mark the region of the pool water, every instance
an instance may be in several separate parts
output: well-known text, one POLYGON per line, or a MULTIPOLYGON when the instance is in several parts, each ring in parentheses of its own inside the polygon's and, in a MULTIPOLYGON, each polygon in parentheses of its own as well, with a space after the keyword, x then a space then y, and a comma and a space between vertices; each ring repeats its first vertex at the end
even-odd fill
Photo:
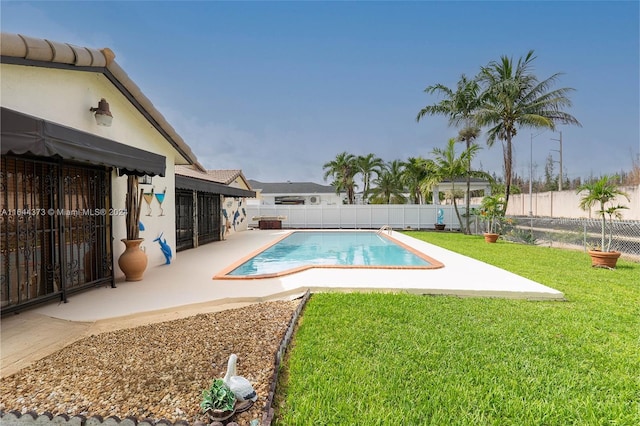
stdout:
POLYGON ((305 267, 324 266, 402 267, 433 267, 426 256, 421 256, 409 250, 385 235, 377 232, 349 231, 296 231, 256 255, 229 272, 227 276, 255 276, 280 274, 286 271, 295 270, 305 267))

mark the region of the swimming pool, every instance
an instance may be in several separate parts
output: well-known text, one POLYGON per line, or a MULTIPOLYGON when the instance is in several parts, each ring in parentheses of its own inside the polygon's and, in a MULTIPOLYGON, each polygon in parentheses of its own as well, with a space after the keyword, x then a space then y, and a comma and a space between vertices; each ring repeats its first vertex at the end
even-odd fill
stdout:
POLYGON ((268 246, 227 268, 213 278, 234 279, 270 278, 289 274, 314 267, 333 268, 364 268, 433 269, 443 267, 442 263, 414 249, 384 233, 373 231, 296 231, 285 235, 268 246))

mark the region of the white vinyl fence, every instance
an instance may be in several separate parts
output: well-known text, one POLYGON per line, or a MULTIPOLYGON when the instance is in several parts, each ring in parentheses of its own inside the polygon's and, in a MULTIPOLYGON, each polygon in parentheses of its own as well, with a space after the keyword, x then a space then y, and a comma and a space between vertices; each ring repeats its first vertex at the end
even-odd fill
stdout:
MULTIPOLYGON (((249 226, 258 227, 259 217, 274 217, 281 216, 287 218, 282 221, 282 227, 300 229, 308 228, 323 229, 378 229, 386 225, 396 229, 434 229, 437 220, 438 210, 442 210, 444 219, 445 229, 461 229, 452 205, 308 205, 248 205, 247 210, 247 216, 249 220, 249 226)), ((459 206, 461 216, 465 211, 463 207, 459 206)))
MULTIPOLYGON (((460 226, 452 205, 260 205, 248 205, 246 209, 250 227, 257 228, 260 218, 282 217, 282 227, 290 229, 379 229, 387 225, 397 230, 433 230, 437 222, 438 210, 442 210, 446 230, 459 230, 460 226)), ((587 248, 598 242, 600 222, 594 219, 580 219, 525 217, 510 216, 503 222, 501 232, 504 239, 523 243, 566 247, 570 246, 587 248)), ((638 259, 640 255, 640 221, 614 221, 611 225, 613 239, 612 248, 620 251, 627 257, 638 259)), ((480 217, 472 216, 470 223, 472 234, 482 234, 486 229, 486 224, 480 217)), ((459 210, 464 221, 464 207, 459 205, 459 210)), ((480 207, 472 204, 476 208, 480 207)))

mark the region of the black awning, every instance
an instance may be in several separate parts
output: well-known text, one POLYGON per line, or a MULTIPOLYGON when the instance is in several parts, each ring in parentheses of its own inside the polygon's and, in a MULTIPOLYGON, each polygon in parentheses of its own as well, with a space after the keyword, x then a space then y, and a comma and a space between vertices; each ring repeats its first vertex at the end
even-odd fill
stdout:
POLYGON ((214 182, 180 175, 175 175, 175 185, 176 189, 185 189, 210 193, 231 197, 246 197, 253 198, 256 196, 255 191, 252 191, 239 188, 230 187, 226 185, 214 182))
POLYGON ((166 160, 164 156, 136 148, 88 133, 84 132, 11 110, 3 107, 1 111, 0 127, 1 135, 1 153, 19 155, 29 154, 44 157, 53 157, 90 163, 96 165, 112 166, 119 168, 120 174, 134 175, 165 176, 166 160))

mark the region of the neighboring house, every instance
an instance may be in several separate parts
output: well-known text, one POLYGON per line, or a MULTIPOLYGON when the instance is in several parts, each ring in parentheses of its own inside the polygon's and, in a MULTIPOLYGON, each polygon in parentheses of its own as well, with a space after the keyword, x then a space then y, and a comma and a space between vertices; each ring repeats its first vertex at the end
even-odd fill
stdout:
POLYGON ((270 183, 256 181, 249 179, 249 184, 256 192, 256 199, 252 200, 248 200, 250 204, 259 205, 332 205, 343 204, 345 196, 343 193, 337 195, 334 186, 322 185, 310 182, 298 182, 270 183))
MULTIPOLYGON (((249 183, 252 189, 256 191, 256 198, 248 200, 249 204, 256 205, 334 205, 346 203, 346 193, 336 194, 334 187, 327 185, 321 185, 309 182, 285 182, 267 183, 249 179, 249 183)), ((440 204, 439 197, 441 192, 447 195, 453 187, 458 192, 466 192, 466 179, 462 178, 452 181, 446 180, 441 182, 432 189, 433 193, 434 204, 440 204)), ((490 182, 482 179, 472 178, 470 187, 471 191, 483 190, 486 196, 490 194, 490 182)), ((356 193, 355 198, 355 204, 362 204, 362 193, 356 193)), ((450 204, 450 200, 445 199, 444 204, 450 204)))
MULTIPOLYGON (((139 176, 145 199, 141 209, 142 237, 148 258, 148 268, 159 267, 166 262, 160 246, 152 240, 161 234, 176 255, 176 218, 184 217, 179 210, 185 201, 185 189, 191 200, 209 199, 209 217, 221 217, 224 196, 243 197, 253 193, 201 179, 175 175, 175 166, 191 166, 193 170, 206 173, 187 144, 115 61, 115 54, 109 49, 98 50, 14 34, 2 33, 0 42, 1 138, 0 201, 2 212, 0 219, 0 301, 3 313, 56 298, 64 300, 69 293, 107 283, 112 285, 123 276, 116 261, 125 248, 120 240, 126 237, 124 215, 127 175, 139 176), (97 108, 110 113, 96 114, 97 108)), ((212 227, 219 226, 218 236, 222 234, 221 221, 212 220, 212 227)))
POLYGON ((200 171, 194 166, 176 166, 176 250, 182 250, 196 247, 209 242, 222 240, 231 233, 247 229, 246 197, 256 197, 240 170, 214 170, 200 171))
MULTIPOLYGON (((466 178, 459 178, 452 180, 445 180, 436 185, 432 188, 434 204, 440 204, 440 192, 444 193, 445 200, 443 204, 452 204, 451 197, 451 191, 455 188, 455 192, 462 194, 462 198, 466 200, 466 195, 467 185, 466 178)), ((485 195, 491 195, 491 189, 490 182, 487 180, 476 178, 470 178, 470 192, 479 191, 483 191, 485 195)))

